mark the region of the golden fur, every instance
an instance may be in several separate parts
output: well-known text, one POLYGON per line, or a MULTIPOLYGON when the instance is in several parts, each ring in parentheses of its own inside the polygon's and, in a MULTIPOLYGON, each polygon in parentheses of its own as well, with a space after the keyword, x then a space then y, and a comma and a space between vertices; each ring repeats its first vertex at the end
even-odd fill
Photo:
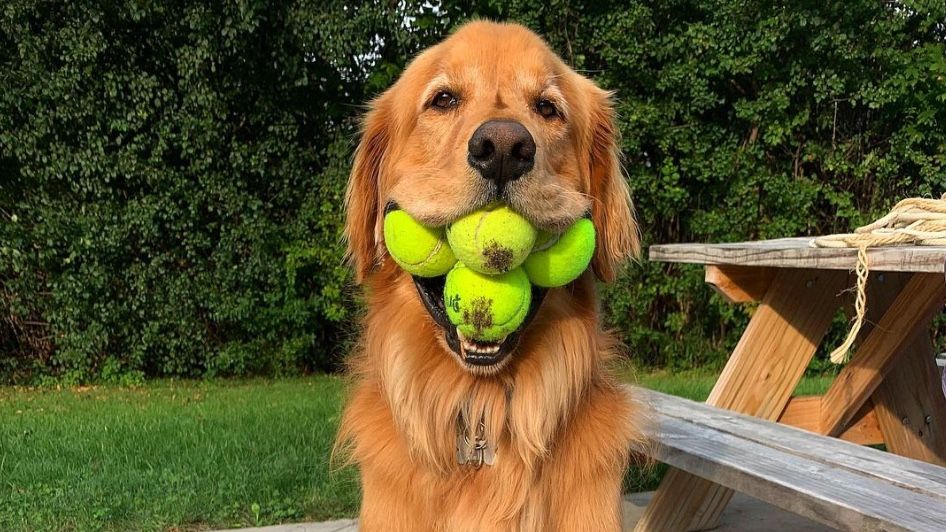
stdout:
POLYGON ((491 201, 484 180, 467 165, 467 141, 478 125, 489 119, 506 118, 522 122, 538 145, 533 171, 508 185, 506 201, 540 228, 559 231, 589 211, 599 233, 592 269, 601 280, 612 281, 619 263, 639 249, 627 185, 620 172, 610 95, 570 69, 533 33, 518 25, 474 21, 417 57, 388 91, 372 102, 354 164, 348 191, 346 235, 357 280, 363 284, 368 308, 360 347, 349 363, 355 384, 339 430, 338 443, 360 469, 363 488, 360 530, 449 531, 620 530, 620 485, 630 449, 640 438, 640 413, 607 373, 605 366, 615 350, 615 342, 600 329, 594 278, 590 271, 568 286, 550 290, 508 363, 492 376, 476 375, 457 361, 418 296, 411 279, 386 256, 381 229, 383 207, 392 200, 416 218, 433 225, 443 225, 491 201), (497 446, 497 463, 477 469, 456 463, 456 423, 461 411, 467 419, 484 419, 487 437, 497 446), (426 103, 442 88, 458 94, 459 107, 446 112, 429 109, 426 103), (552 121, 535 113, 536 98, 553 100, 563 116, 552 121))

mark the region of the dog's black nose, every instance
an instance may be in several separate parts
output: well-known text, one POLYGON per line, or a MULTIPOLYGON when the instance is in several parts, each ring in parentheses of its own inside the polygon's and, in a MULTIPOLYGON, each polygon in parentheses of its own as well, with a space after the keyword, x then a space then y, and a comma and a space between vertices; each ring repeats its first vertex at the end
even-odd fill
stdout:
POLYGON ((533 168, 536 146, 533 138, 527 129, 520 123, 512 120, 489 120, 480 125, 473 134, 468 143, 468 163, 479 172, 483 178, 494 181, 500 188, 507 182, 516 180, 533 168))

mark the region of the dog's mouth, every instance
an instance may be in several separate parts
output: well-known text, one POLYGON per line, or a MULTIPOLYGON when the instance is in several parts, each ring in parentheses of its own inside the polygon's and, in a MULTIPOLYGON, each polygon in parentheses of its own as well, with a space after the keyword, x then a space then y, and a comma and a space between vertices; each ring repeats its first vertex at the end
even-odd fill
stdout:
POLYGON ((412 276, 415 285, 422 301, 428 312, 443 332, 446 343, 462 364, 473 373, 490 374, 498 370, 507 362, 509 355, 513 353, 518 346, 521 334, 533 319, 546 294, 546 289, 534 286, 531 289, 531 303, 527 316, 519 328, 498 341, 483 341, 467 338, 449 321, 444 304, 444 289, 446 276, 427 278, 412 276))

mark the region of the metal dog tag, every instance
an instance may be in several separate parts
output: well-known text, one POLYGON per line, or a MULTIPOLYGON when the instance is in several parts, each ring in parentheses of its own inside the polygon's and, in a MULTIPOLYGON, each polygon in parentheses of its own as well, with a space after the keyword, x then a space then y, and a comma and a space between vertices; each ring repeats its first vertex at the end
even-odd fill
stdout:
POLYGON ((470 465, 477 469, 485 465, 494 465, 496 458, 496 451, 486 440, 477 439, 471 442, 464 434, 458 434, 457 443, 457 456, 458 464, 463 465, 470 465))
POLYGON ((456 443, 458 465, 470 465, 478 470, 483 465, 494 465, 496 458, 496 450, 485 437, 485 425, 481 422, 477 428, 477 433, 472 442, 468 436, 461 419, 457 427, 457 445, 456 443))

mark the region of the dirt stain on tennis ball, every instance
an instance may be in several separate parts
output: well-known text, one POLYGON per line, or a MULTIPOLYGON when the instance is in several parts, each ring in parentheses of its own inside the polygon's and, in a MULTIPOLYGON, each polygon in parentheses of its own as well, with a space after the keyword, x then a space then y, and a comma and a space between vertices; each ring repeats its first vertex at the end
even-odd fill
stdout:
POLYGON ((504 273, 508 271, 514 258, 513 250, 501 245, 494 240, 487 244, 483 250, 483 254, 485 259, 485 267, 490 270, 504 273))
POLYGON ((493 325, 492 308, 492 299, 484 297, 477 297, 472 300, 468 308, 464 309, 463 316, 463 321, 470 324, 479 332, 489 328, 493 325))

